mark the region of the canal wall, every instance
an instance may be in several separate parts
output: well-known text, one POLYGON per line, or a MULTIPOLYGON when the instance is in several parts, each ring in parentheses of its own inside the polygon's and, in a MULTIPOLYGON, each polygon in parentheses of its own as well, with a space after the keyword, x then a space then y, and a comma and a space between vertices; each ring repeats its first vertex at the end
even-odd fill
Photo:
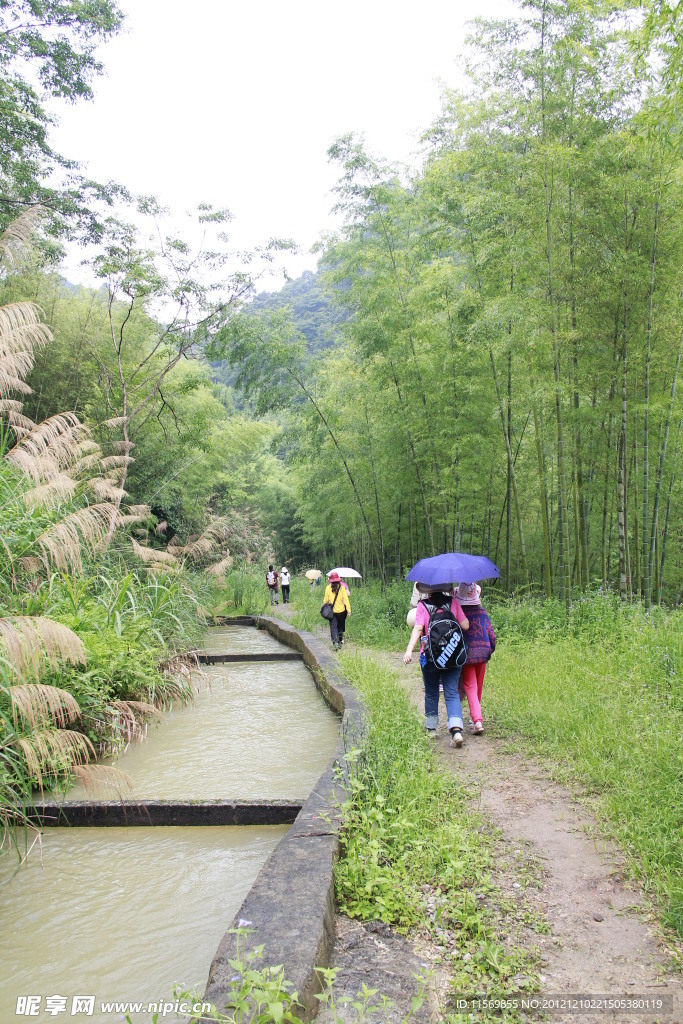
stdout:
POLYGON ((286 800, 226 800, 220 799, 198 800, 147 800, 143 802, 125 800, 88 802, 82 801, 38 801, 27 813, 28 818, 36 827, 85 827, 212 826, 259 826, 293 824, 303 804, 286 800))
POLYGON ((346 752, 360 745, 364 729, 364 708, 358 695, 341 673, 337 660, 322 641, 310 633, 296 630, 288 624, 268 616, 261 616, 250 621, 302 656, 325 700, 343 718, 339 740, 333 756, 289 830, 264 866, 221 942, 211 965, 205 996, 223 1010, 231 990, 229 985, 236 972, 229 962, 238 956, 238 937, 233 931, 241 921, 250 929, 246 942, 248 950, 264 945, 262 966, 282 964, 286 978, 297 992, 302 1015, 309 1020, 317 1013, 319 1002, 315 997, 322 987, 316 968, 329 966, 334 939, 334 900, 333 867, 339 852, 340 805, 345 795, 346 752))

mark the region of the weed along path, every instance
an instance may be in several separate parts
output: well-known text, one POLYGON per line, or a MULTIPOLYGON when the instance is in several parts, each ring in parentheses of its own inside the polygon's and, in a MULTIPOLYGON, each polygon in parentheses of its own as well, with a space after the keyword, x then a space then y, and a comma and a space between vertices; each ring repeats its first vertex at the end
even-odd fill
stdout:
MULTIPOLYGON (((502 844, 496 861, 495 882, 512 905, 523 900, 531 912, 547 923, 547 934, 543 928, 520 938, 537 946, 540 953, 540 1000, 560 1000, 556 1010, 550 1006, 550 1020, 556 1023, 580 1020, 586 1024, 603 1024, 608 1020, 639 1020, 645 1022, 683 1022, 683 981, 673 968, 671 955, 659 937, 656 920, 641 893, 625 880, 618 850, 601 839, 597 822, 568 789, 551 782, 540 768, 499 738, 466 736, 463 748, 451 750, 445 720, 440 721, 435 747, 439 757, 468 791, 471 803, 500 833, 502 844), (612 1012, 602 1009, 569 1012, 565 997, 570 996, 632 998, 639 1010, 617 1009, 612 1012)), ((413 703, 422 709, 423 691, 414 666, 405 667, 397 656, 390 659, 413 703)))

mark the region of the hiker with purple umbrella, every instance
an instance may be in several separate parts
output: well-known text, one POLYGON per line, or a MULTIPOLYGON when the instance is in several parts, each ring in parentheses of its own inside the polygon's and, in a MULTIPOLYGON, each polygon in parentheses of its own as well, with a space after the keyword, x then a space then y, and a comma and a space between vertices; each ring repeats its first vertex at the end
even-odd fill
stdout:
POLYGON ((469 624, 456 597, 449 592, 450 584, 439 584, 432 586, 418 582, 417 587, 421 597, 417 605, 415 622, 403 660, 406 665, 410 663, 415 646, 420 640, 420 653, 419 660, 422 673, 425 693, 425 725, 428 736, 435 739, 437 730, 440 684, 443 688, 451 746, 460 747, 463 742, 462 730, 463 726, 461 703, 459 692, 459 678, 466 651, 461 630, 468 630, 469 624))
POLYGON ((425 725, 429 736, 435 737, 438 720, 439 686, 443 686, 452 746, 462 747, 462 710, 459 689, 460 673, 468 654, 463 633, 469 630, 469 621, 449 581, 458 580, 463 581, 498 577, 498 569, 488 558, 452 552, 421 560, 408 572, 407 579, 416 583, 421 597, 416 610, 415 623, 403 660, 406 665, 410 663, 415 646, 420 640, 420 662, 425 690, 425 725))

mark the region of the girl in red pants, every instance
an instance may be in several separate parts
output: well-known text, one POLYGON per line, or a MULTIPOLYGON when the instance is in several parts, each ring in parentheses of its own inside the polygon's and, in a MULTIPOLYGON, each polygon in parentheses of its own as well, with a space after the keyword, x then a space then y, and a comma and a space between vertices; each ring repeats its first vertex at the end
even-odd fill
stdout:
POLYGON ((466 695, 469 707, 473 734, 478 735, 483 733, 481 702, 484 677, 487 663, 495 649, 496 639, 488 614, 481 604, 481 589, 477 583, 471 584, 460 584, 457 591, 457 597, 470 624, 467 636, 467 659, 461 673, 459 688, 461 698, 466 695))

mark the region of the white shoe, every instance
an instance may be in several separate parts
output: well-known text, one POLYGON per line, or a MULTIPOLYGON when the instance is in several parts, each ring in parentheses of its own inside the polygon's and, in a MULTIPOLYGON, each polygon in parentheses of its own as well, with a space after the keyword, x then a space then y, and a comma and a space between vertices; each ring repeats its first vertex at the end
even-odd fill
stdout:
POLYGON ((483 723, 480 721, 476 721, 472 726, 472 730, 473 734, 478 735, 483 734, 484 730, 483 723))
POLYGON ((463 738, 462 733, 460 729, 455 728, 450 730, 450 746, 460 748, 463 744, 463 738))
POLYGON ((436 727, 432 729, 428 728, 426 730, 427 735, 429 739, 436 739, 437 733, 436 727))

